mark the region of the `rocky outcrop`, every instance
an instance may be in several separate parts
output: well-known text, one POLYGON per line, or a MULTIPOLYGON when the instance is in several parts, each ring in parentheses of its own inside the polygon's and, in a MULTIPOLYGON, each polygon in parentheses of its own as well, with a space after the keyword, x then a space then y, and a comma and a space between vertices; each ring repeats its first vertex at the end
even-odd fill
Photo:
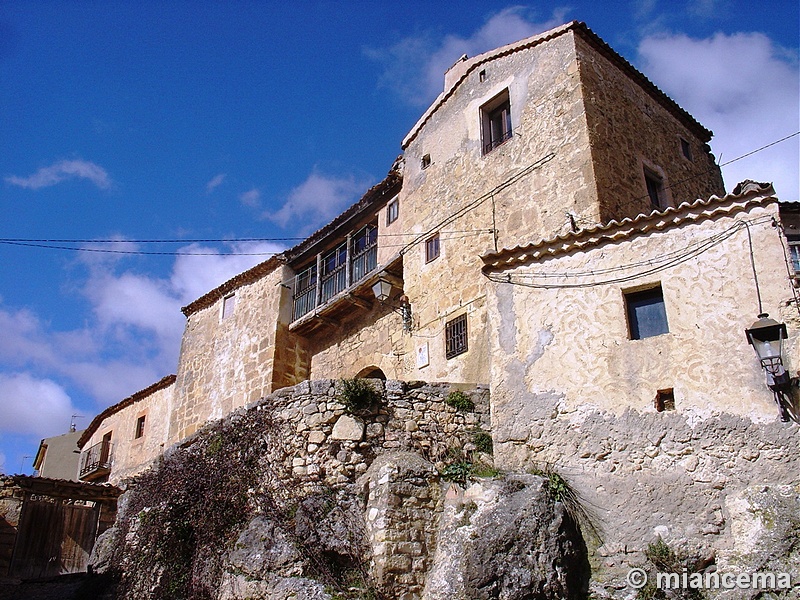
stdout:
POLYGON ((547 494, 547 480, 536 476, 463 477, 469 488, 443 478, 449 464, 468 465, 480 455, 484 469, 491 456, 476 451, 475 432, 486 433, 482 410, 487 405, 484 390, 463 392, 477 408, 457 411, 445 401, 450 387, 388 383, 380 389, 383 401, 377 409, 349 415, 335 397, 335 382, 315 382, 277 394, 209 426, 180 447, 170 450, 158 466, 128 483, 116 526, 105 535, 92 559, 95 570, 118 575, 120 598, 300 599, 387 598, 406 600, 426 598, 581 598, 588 586, 588 563, 580 532, 559 503, 547 494))

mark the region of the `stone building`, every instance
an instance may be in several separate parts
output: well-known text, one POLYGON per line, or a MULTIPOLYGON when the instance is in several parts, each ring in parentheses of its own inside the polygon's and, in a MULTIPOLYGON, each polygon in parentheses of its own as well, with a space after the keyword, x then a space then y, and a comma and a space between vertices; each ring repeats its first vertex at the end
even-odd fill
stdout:
POLYGON ((778 422, 773 399, 743 332, 762 311, 789 324, 785 365, 796 370, 797 303, 787 266, 778 202, 769 185, 749 184, 726 196, 720 172, 708 145, 712 134, 583 24, 575 22, 454 64, 445 75, 444 90, 402 141, 403 154, 384 179, 341 215, 298 245, 229 280, 182 309, 187 319, 176 374, 99 414, 80 441, 83 448, 113 442, 114 461, 102 474, 117 482, 207 423, 278 390, 305 381, 357 377, 489 385, 497 467, 520 469, 555 463, 598 507, 613 533, 599 551, 609 569, 624 564, 625 548, 650 542, 654 531, 711 546, 720 540, 734 509, 725 503, 757 484, 796 485, 797 465, 796 425, 778 422), (632 496, 638 513, 629 525, 619 512, 632 496), (692 497, 708 492, 697 514, 692 497), (144 441, 136 441, 144 417, 144 441))

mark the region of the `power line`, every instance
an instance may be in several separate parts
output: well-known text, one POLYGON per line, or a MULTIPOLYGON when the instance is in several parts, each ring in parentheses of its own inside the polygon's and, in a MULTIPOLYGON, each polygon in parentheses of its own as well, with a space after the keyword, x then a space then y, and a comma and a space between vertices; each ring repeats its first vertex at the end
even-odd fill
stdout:
POLYGON ((104 253, 134 255, 180 256, 268 256, 278 254, 279 252, 213 252, 163 252, 131 250, 117 250, 102 248, 72 247, 42 244, 19 242, 0 240, 0 244, 27 247, 31 247, 60 250, 67 250, 81 252, 104 253))
MULTIPOLYGON (((24 247, 85 252, 134 255, 169 256, 271 256, 280 252, 244 252, 240 251, 218 252, 147 251, 139 250, 116 250, 112 249, 62 246, 53 244, 151 244, 238 243, 276 242, 302 241, 309 238, 295 236, 288 237, 210 238, 180 239, 78 239, 56 238, 0 238, 0 244, 24 247)), ((492 189, 448 216, 424 233, 381 233, 378 238, 399 237, 414 237, 410 242, 386 247, 401 247, 400 253, 404 254, 409 248, 421 242, 438 230, 440 234, 462 233, 469 234, 494 233, 494 229, 484 229, 441 231, 440 228, 454 221, 470 210, 482 204, 532 171, 553 159, 555 155, 550 153, 499 184, 492 189)), ((725 166, 755 154, 799 135, 800 130, 716 166, 717 168, 725 166)), ((706 174, 713 170, 708 170, 669 185, 671 188, 706 174)), ((647 195, 636 199, 645 199, 647 195)))
POLYGON ((496 274, 484 274, 490 281, 539 289, 566 289, 594 287, 626 282, 659 272, 679 265, 702 254, 726 240, 742 229, 754 225, 762 224, 774 220, 770 215, 749 220, 740 220, 724 231, 672 253, 666 254, 654 259, 596 270, 578 272, 546 273, 510 273, 504 276, 496 274), (535 279, 560 278, 587 278, 614 273, 639 267, 651 267, 637 272, 595 281, 568 283, 537 283, 535 279))

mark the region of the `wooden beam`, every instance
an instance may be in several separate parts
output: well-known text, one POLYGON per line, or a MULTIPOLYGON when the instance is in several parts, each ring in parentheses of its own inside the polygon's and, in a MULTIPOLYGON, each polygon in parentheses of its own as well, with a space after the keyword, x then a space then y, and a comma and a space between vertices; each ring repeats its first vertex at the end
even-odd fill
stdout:
POLYGON ((347 294, 346 299, 355 305, 365 310, 371 310, 372 306, 372 302, 363 299, 356 296, 352 294, 347 294))

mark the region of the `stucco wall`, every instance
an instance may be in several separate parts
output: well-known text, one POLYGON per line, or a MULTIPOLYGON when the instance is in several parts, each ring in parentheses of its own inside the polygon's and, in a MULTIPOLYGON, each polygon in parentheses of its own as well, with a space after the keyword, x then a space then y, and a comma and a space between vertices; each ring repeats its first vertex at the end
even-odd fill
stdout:
POLYGON ((595 173, 602 221, 649 213, 652 209, 644 178, 644 165, 663 176, 667 203, 672 206, 725 193, 720 170, 704 140, 679 120, 606 57, 599 53, 584 40, 576 35, 576 44, 595 173), (681 137, 690 144, 691 160, 684 156, 681 145, 681 137))
POLYGON ((113 484, 117 484, 123 479, 133 476, 147 468, 151 462, 162 454, 168 439, 168 427, 173 404, 174 383, 130 404, 104 419, 83 447, 84 451, 101 442, 106 434, 111 433, 112 453, 112 466, 108 481, 113 484), (141 415, 145 417, 144 433, 140 438, 135 438, 137 421, 141 415))
MULTIPOLYGON (((280 284, 287 278, 283 268, 278 268, 254 282, 243 285, 235 290, 235 308, 230 316, 222 318, 223 299, 188 316, 181 347, 175 390, 175 408, 170 418, 169 437, 171 443, 185 438, 210 419, 217 419, 248 402, 255 401, 272 391, 276 333, 281 312, 281 304, 292 304, 287 290, 280 284)), ((286 353, 281 356, 282 365, 296 364, 294 355, 290 356, 286 353)))
MULTIPOLYGON (((737 502, 753 487, 797 484, 799 449, 796 424, 779 423, 776 406, 744 333, 758 313, 746 231, 742 229, 704 252, 662 271, 627 281, 572 289, 538 289, 498 282, 490 301, 499 321, 491 336, 492 417, 497 465, 507 469, 552 464, 574 485, 603 528, 605 545, 599 550, 603 568, 622 568, 642 560, 641 550, 658 536, 700 555, 718 548, 718 562, 733 561, 735 546, 731 525, 737 502), (622 291, 661 281, 670 333, 639 340, 629 339, 622 291), (655 412, 654 399, 658 389, 674 388, 675 411, 655 412)), ((667 229, 535 263, 509 272, 568 273, 596 271, 661 257, 728 230, 738 218, 754 219, 777 214, 776 202, 741 214, 667 229)), ((782 254, 780 232, 767 220, 751 227, 755 262, 765 310, 778 318, 791 293, 782 254)), ((554 277, 547 283, 591 283, 632 270, 578 278, 554 277)), ((786 356, 791 373, 798 368, 794 342, 786 356)))

